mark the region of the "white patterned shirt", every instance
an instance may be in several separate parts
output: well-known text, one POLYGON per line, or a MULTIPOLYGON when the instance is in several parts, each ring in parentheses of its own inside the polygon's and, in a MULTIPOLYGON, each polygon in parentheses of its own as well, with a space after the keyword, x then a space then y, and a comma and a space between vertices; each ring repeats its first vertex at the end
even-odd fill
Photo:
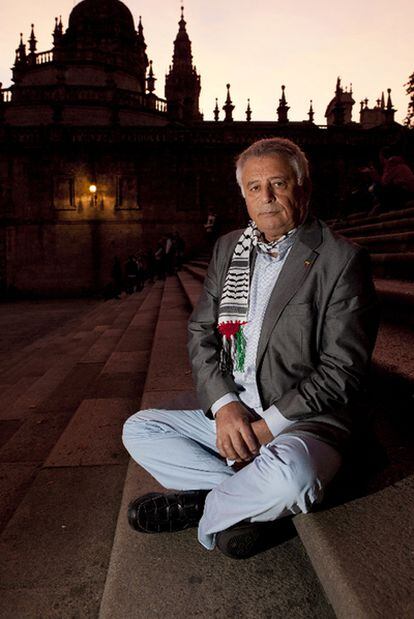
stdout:
POLYGON ((273 436, 277 435, 294 422, 289 420, 283 416, 275 405, 271 405, 268 409, 263 410, 261 403, 256 380, 256 362, 257 350, 264 317, 269 300, 282 268, 294 242, 296 237, 295 233, 283 239, 275 247, 271 254, 257 247, 257 254, 250 286, 248 321, 243 329, 246 339, 246 346, 244 368, 243 372, 234 371, 233 375, 239 394, 231 393, 226 394, 213 403, 211 410, 213 417, 223 405, 233 401, 240 401, 261 416, 266 422, 273 436))

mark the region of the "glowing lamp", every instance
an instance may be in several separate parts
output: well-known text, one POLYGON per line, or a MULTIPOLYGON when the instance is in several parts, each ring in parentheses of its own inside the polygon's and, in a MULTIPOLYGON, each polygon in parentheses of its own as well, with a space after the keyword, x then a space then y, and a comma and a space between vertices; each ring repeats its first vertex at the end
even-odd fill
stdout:
POLYGON ((91 194, 95 194, 97 191, 97 186, 95 184, 91 184, 89 187, 89 190, 91 194))

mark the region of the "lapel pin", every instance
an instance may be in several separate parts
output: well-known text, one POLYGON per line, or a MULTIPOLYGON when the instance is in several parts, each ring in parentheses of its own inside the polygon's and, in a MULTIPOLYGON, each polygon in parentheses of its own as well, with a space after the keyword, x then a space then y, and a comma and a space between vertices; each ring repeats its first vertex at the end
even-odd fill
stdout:
POLYGON ((305 260, 304 263, 305 266, 307 267, 311 265, 312 264, 310 260, 305 260))

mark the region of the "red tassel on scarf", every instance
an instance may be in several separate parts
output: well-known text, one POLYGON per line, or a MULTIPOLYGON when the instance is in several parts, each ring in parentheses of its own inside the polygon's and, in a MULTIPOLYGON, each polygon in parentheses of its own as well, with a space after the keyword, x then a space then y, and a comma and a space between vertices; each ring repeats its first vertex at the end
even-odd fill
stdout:
POLYGON ((218 327, 219 333, 227 338, 225 339, 229 339, 233 336, 238 332, 240 327, 243 324, 247 324, 244 322, 242 323, 238 321, 236 322, 228 322, 219 324, 218 327))

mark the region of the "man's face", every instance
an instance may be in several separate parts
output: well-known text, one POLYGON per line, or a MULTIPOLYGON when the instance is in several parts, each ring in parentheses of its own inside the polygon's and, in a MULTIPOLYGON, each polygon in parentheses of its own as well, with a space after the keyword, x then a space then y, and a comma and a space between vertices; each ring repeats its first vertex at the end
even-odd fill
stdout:
POLYGON ((242 170, 241 177, 248 213, 268 242, 276 240, 298 225, 301 218, 301 210, 304 204, 304 189, 297 184, 296 174, 285 157, 277 155, 269 155, 261 157, 252 157, 247 160, 242 170))

